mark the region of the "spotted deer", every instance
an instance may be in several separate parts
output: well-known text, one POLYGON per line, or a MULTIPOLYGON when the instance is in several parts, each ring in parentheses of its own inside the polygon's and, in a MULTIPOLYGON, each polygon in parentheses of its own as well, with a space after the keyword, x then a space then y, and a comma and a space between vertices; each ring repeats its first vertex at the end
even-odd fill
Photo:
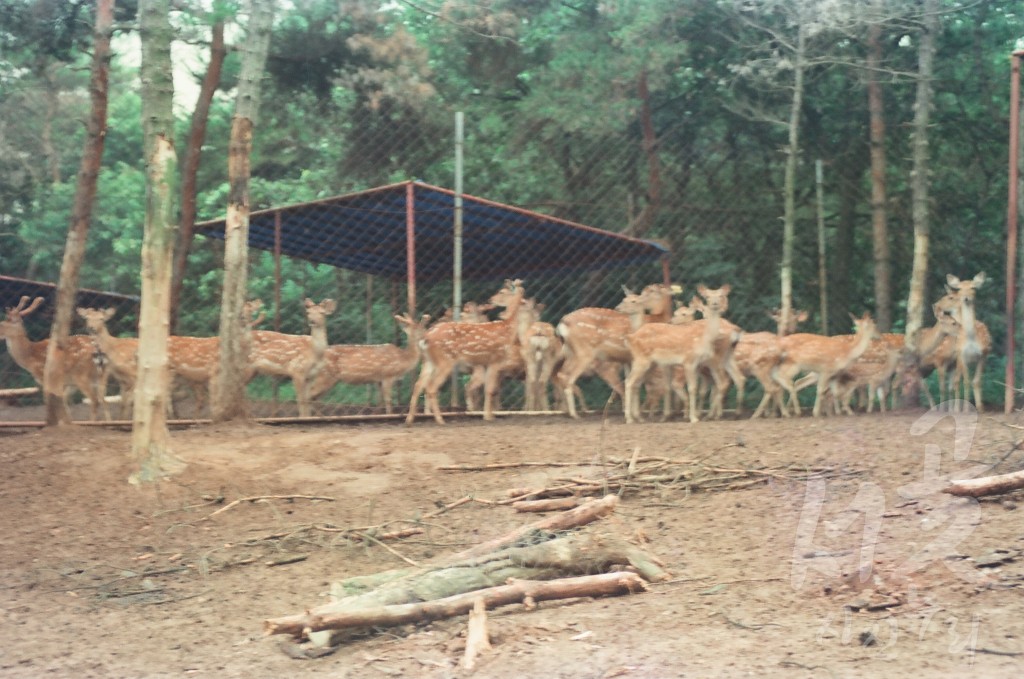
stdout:
POLYGON ((974 404, 979 413, 984 411, 982 396, 982 382, 985 362, 992 347, 992 338, 987 326, 976 319, 975 310, 976 291, 987 281, 984 272, 980 272, 971 280, 963 281, 951 274, 947 274, 947 289, 957 302, 954 314, 960 325, 955 347, 956 362, 953 376, 950 381, 950 391, 952 398, 958 399, 962 396, 961 405, 966 406, 970 401, 968 377, 973 388, 974 404))
POLYGON ((801 414, 794 377, 803 372, 811 372, 817 375, 817 390, 813 412, 815 418, 821 415, 828 388, 835 376, 847 368, 868 349, 872 340, 879 337, 873 319, 866 312, 860 319, 851 315, 856 331, 852 339, 847 336, 825 336, 809 333, 797 333, 781 338, 782 348, 785 355, 782 363, 776 372, 776 376, 790 395, 790 405, 796 415, 801 414))
MULTIPOLYGON (((609 385, 614 395, 623 398, 624 392, 621 374, 622 367, 629 365, 632 360, 625 338, 632 330, 629 315, 613 309, 590 307, 583 307, 564 316, 557 326, 557 332, 564 342, 565 361, 556 379, 562 388, 569 417, 578 418, 574 394, 577 380, 588 371, 597 372, 609 385)), ((646 286, 641 293, 645 303, 645 322, 667 323, 672 317, 672 297, 681 292, 682 287, 660 284, 646 286)))
POLYGON ((732 324, 723 327, 722 314, 727 308, 730 285, 714 290, 699 285, 698 293, 703 299, 703 319, 682 325, 663 323, 646 323, 627 336, 626 342, 632 358, 629 375, 626 380, 624 409, 627 424, 641 421, 638 397, 640 382, 652 367, 674 368, 679 367, 679 371, 673 370, 672 389, 688 407, 690 422, 696 422, 700 420, 699 375, 704 366, 708 368, 715 388, 710 415, 715 416, 721 412, 724 394, 728 386, 728 366, 738 335, 732 324))
POLYGON ((329 345, 325 353, 326 368, 310 383, 309 391, 311 399, 315 400, 340 382, 351 385, 373 384, 378 386, 386 414, 392 414, 392 393, 394 383, 417 366, 421 355, 420 342, 424 336, 431 317, 425 314, 417 323, 408 315, 394 315, 395 319, 408 338, 408 345, 404 348, 391 344, 353 345, 329 345))
POLYGON ((304 303, 310 330, 310 335, 294 335, 271 331, 255 330, 251 332, 252 345, 250 355, 252 373, 289 377, 293 382, 300 417, 311 417, 309 385, 324 368, 327 343, 326 318, 336 310, 336 303, 331 299, 326 299, 317 304, 307 297, 304 303))
MULTIPOLYGON (((65 350, 62 355, 64 380, 67 387, 74 386, 89 400, 92 421, 99 420, 99 408, 102 408, 105 420, 111 419, 108 405, 101 390, 104 385, 102 367, 96 360, 96 345, 89 336, 72 335, 67 338, 65 350)), ((30 296, 22 296, 16 306, 6 308, 6 318, 0 322, 0 337, 6 341, 8 351, 15 363, 30 373, 39 386, 43 386, 46 357, 49 339, 34 341, 29 340, 22 318, 31 314, 46 300, 41 296, 30 301, 30 296)), ((66 405, 68 393, 66 388, 63 395, 66 405)))
POLYGON ((502 288, 491 298, 490 303, 505 307, 507 318, 479 323, 443 322, 429 328, 421 342, 423 357, 421 372, 413 388, 406 424, 411 425, 416 417, 419 397, 425 393, 425 412, 432 413, 437 423, 444 424, 438 399, 438 391, 457 364, 461 362, 473 367, 482 366, 485 370, 484 420, 494 420, 493 403, 500 375, 500 367, 506 360, 516 341, 516 315, 525 294, 521 280, 507 280, 502 288))
POLYGON ((925 380, 932 372, 938 373, 939 403, 944 402, 946 397, 947 374, 956 368, 956 344, 960 329, 960 325, 954 313, 959 304, 954 295, 947 294, 933 305, 932 309, 936 319, 936 325, 920 328, 917 332, 912 347, 908 346, 902 355, 898 370, 900 374, 904 392, 913 384, 925 393, 930 409, 937 405, 925 380))
MULTIPOLYGON (((201 416, 205 403, 212 399, 214 391, 214 383, 218 373, 219 361, 219 337, 196 337, 172 335, 168 337, 168 368, 172 375, 180 378, 188 384, 194 396, 197 419, 201 416)), ((248 330, 243 335, 243 350, 247 354, 251 354, 251 329, 264 320, 265 315, 261 310, 262 304, 261 300, 250 300, 243 304, 243 316, 240 320, 248 330)))
POLYGON ((137 373, 137 361, 138 339, 133 337, 124 338, 111 336, 106 324, 117 313, 115 308, 98 309, 79 307, 76 311, 84 321, 97 346, 107 358, 109 370, 121 387, 120 417, 124 419, 130 416, 133 405, 133 396, 137 373))

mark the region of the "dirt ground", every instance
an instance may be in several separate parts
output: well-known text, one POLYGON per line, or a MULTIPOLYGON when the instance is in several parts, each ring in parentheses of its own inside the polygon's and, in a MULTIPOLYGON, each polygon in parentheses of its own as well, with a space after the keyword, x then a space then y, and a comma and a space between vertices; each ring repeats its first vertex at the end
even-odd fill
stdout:
POLYGON ((631 425, 592 417, 576 423, 560 417, 453 420, 444 428, 427 422, 293 426, 237 425, 173 431, 173 447, 189 467, 170 481, 138 488, 125 482, 134 469, 127 432, 74 427, 62 431, 0 430, 0 513, 3 523, 0 677, 492 677, 852 677, 856 676, 1019 677, 1024 651, 1024 527, 1019 494, 978 502, 941 493, 947 479, 1022 468, 1020 416, 933 416, 918 411, 885 416, 631 425), (550 486, 567 477, 602 477, 611 459, 629 459, 638 448, 640 457, 662 457, 686 471, 677 481, 625 492, 614 515, 586 529, 609 531, 636 541, 664 561, 674 578, 633 596, 542 603, 533 611, 514 605, 489 612, 493 647, 471 673, 459 667, 466 618, 375 631, 353 639, 323 658, 295 660, 283 651, 283 636, 264 637, 263 621, 324 603, 332 581, 439 558, 538 519, 505 506, 470 501, 425 520, 421 517, 461 498, 502 499, 509 488, 550 486), (329 528, 421 526, 425 533, 379 546, 355 541, 329 528), (473 472, 441 471, 440 466, 554 461, 579 463, 574 467, 532 466, 473 472), (729 489, 708 492, 693 481, 713 468, 738 470, 729 489), (243 497, 314 495, 331 499, 281 498, 227 505, 243 497))

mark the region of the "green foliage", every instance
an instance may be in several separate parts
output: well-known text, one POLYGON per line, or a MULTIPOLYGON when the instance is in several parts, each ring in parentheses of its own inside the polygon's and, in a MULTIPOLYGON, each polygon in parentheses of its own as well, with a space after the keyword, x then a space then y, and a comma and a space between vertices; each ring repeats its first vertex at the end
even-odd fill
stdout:
MULTIPOLYGON (((777 305, 786 127, 775 122, 789 95, 745 76, 755 71, 789 77, 785 52, 751 24, 752 7, 770 32, 792 33, 791 2, 741 2, 494 0, 487 3, 434 3, 436 13, 420 11, 415 4, 306 0, 282 7, 275 28, 252 160, 252 209, 309 201, 411 178, 450 186, 453 169, 452 113, 466 113, 466 191, 615 231, 626 230, 643 208, 651 208, 645 234, 671 247, 670 275, 683 283, 733 284, 729 317, 750 331, 769 328, 764 311, 777 305), (649 110, 657 146, 646 149, 640 112, 649 110), (657 154, 660 195, 653 195, 651 157, 657 154), (647 78, 649 99, 640 99, 640 75, 647 78)), ((1016 2, 944 3, 937 55, 931 147, 932 250, 929 297, 937 297, 947 271, 965 277, 984 269, 990 277, 977 306, 1001 347, 1006 330, 1001 312, 1005 218, 1008 55, 1024 30, 1016 2)), ((88 3, 43 3, 49 15, 32 16, 29 3, 0 2, 0 266, 0 273, 56 279, 69 221, 87 106, 88 3), (61 105, 48 116, 48 97, 54 94, 61 105)), ((813 18, 798 177, 794 294, 797 307, 818 311, 814 159, 823 159, 831 328, 845 329, 846 312, 873 308, 866 96, 861 68, 866 20, 857 3, 838 3, 843 15, 813 18)), ((117 57, 113 64, 104 162, 82 285, 136 293, 145 194, 137 66, 117 57)), ((893 2, 884 28, 884 66, 895 74, 884 83, 888 197, 895 302, 906 300, 912 250, 909 123, 913 116, 918 26, 914 3, 893 2)), ((270 254, 253 252, 250 264, 250 293, 268 303, 268 322, 290 332, 306 332, 301 299, 332 296, 344 302, 328 324, 331 341, 367 339, 366 277, 283 259, 280 311, 274 307, 275 264, 270 254)), ((227 199, 226 160, 238 63, 231 53, 210 114, 197 195, 200 220, 223 216, 227 199)), ((183 332, 216 333, 220 292, 220 244, 200 237, 191 253, 181 312, 183 332)), ((635 272, 593 274, 582 291, 574 281, 538 278, 527 284, 547 301, 549 321, 582 302, 609 303, 622 283, 643 284, 635 272)), ((390 281, 375 281, 369 312, 369 334, 373 342, 395 339, 390 281)), ((182 12, 175 19, 189 37, 198 37, 217 15, 232 23, 240 3, 214 2, 214 15, 182 12)), ((451 302, 448 285, 420 288, 419 309, 437 315, 451 302)), ((179 109, 175 132, 180 154, 189 124, 187 111, 179 109)), ((467 286, 465 299, 485 299, 494 285, 467 286)))

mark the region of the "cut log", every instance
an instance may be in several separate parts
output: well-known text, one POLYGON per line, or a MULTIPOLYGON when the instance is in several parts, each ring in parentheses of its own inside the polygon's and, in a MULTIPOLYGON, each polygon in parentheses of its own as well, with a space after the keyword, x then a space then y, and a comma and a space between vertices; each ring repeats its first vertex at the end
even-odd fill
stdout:
POLYGON ((470 612, 467 630, 466 645, 462 665, 467 670, 474 669, 477 656, 491 647, 487 625, 486 607, 483 598, 477 597, 474 602, 473 608, 470 612))
POLYGON ((967 480, 954 480, 943 492, 957 496, 977 497, 1001 494, 1024 488, 1024 470, 1016 472, 967 480))
POLYGON ((527 500, 515 502, 511 505, 515 511, 524 513, 531 512, 544 512, 570 509, 576 507, 579 501, 578 498, 572 497, 560 498, 537 500, 527 500))
POLYGON ((325 630, 370 627, 387 627, 446 618, 464 614, 471 610, 478 599, 482 599, 487 609, 531 600, 535 602, 570 598, 612 596, 642 592, 648 587, 636 573, 622 572, 586 576, 541 582, 533 581, 514 581, 509 584, 431 601, 328 614, 309 614, 265 620, 264 626, 267 634, 288 634, 299 636, 325 630))

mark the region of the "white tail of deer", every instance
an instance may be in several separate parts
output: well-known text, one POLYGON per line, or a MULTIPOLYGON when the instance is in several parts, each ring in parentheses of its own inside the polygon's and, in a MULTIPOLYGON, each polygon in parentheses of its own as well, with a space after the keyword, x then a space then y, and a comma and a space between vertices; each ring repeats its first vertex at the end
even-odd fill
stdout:
POLYGON ((255 373, 288 377, 293 381, 300 417, 311 417, 311 411, 308 386, 324 368, 327 345, 326 318, 336 310, 336 303, 331 299, 325 299, 319 305, 307 298, 305 302, 306 315, 310 328, 310 335, 293 335, 270 331, 251 331, 252 346, 250 357, 252 369, 255 373))
POLYGON ((403 348, 390 344, 360 345, 329 345, 325 353, 326 367, 310 384, 310 398, 315 399, 328 391, 339 382, 352 385, 378 384, 386 414, 392 414, 392 394, 394 382, 415 368, 420 359, 421 351, 420 345, 431 317, 425 314, 418 323, 407 315, 393 316, 408 338, 407 346, 403 348))
MULTIPOLYGON (((622 312, 605 308, 585 307, 572 312, 563 317, 556 328, 565 345, 565 361, 556 381, 562 386, 568 414, 574 418, 578 418, 574 394, 577 380, 588 371, 594 370, 610 385, 613 395, 625 396, 620 375, 621 367, 630 364, 632 357, 624 339, 632 330, 630 317, 622 312)), ((645 306, 644 322, 667 323, 672 317, 672 297, 682 291, 682 287, 660 284, 647 285, 640 294, 645 306)))
MULTIPOLYGON (((99 420, 99 408, 102 407, 105 419, 111 420, 107 402, 102 398, 105 394, 99 390, 104 387, 103 360, 96 357, 96 346, 90 337, 72 335, 68 337, 66 348, 62 355, 65 385, 77 387, 89 401, 93 420, 99 420)), ((6 340, 7 348, 14 362, 31 374, 38 385, 42 388, 46 357, 49 340, 30 341, 24 326, 23 317, 31 314, 46 300, 42 296, 31 300, 29 296, 22 296, 17 306, 6 308, 6 318, 0 322, 0 339, 6 340)), ((66 403, 67 395, 66 389, 64 396, 66 403)))
POLYGON ((440 425, 444 423, 438 399, 438 391, 458 363, 462 362, 470 366, 481 366, 485 368, 484 420, 494 420, 493 403, 498 383, 501 364, 505 362, 516 341, 516 316, 524 294, 521 280, 507 280, 501 290, 492 297, 490 303, 506 307, 507 319, 479 323, 441 322, 429 328, 422 341, 423 361, 420 375, 413 389, 406 424, 411 425, 415 420, 420 395, 425 393, 425 408, 440 425))

